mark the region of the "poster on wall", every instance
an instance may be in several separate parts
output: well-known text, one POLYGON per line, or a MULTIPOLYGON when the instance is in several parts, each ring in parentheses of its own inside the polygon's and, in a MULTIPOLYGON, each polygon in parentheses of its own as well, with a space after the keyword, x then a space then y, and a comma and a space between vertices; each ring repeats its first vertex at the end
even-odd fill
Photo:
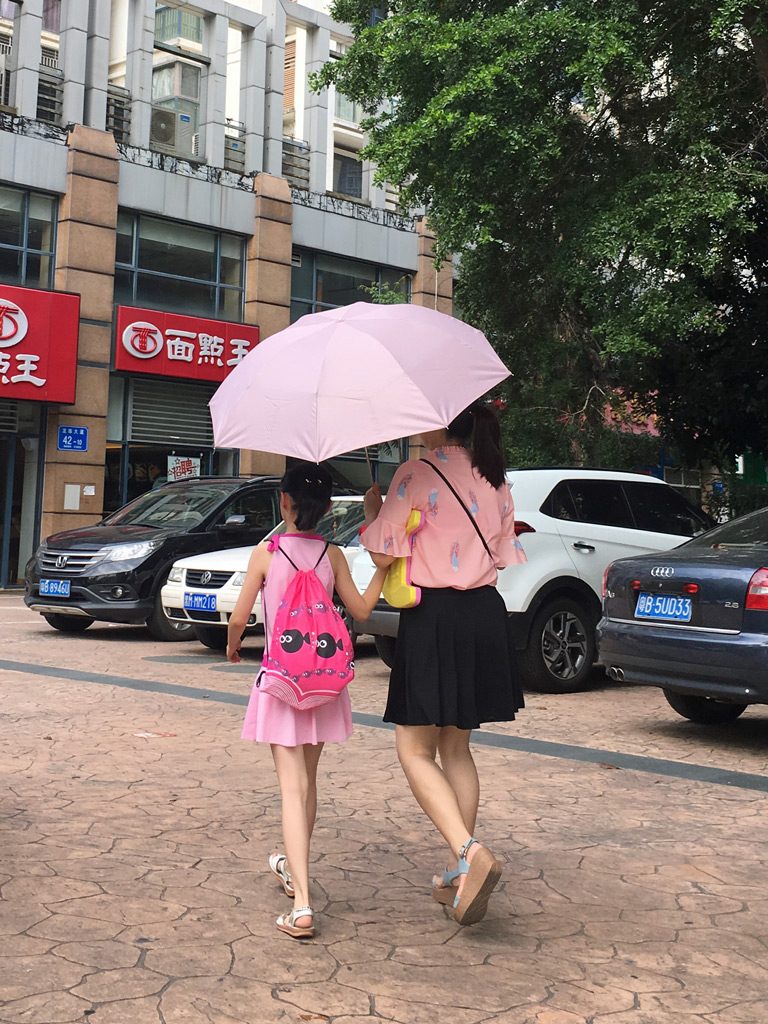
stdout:
POLYGON ((172 455, 167 457, 167 478, 169 482, 200 477, 201 471, 201 458, 172 455))
POLYGON ((75 402, 80 308, 80 295, 18 287, 0 284, 0 398, 71 404, 75 402))
POLYGON ((222 382, 227 375, 259 342, 259 328, 255 326, 168 313, 133 307, 117 306, 114 369, 137 374, 216 382, 222 382))

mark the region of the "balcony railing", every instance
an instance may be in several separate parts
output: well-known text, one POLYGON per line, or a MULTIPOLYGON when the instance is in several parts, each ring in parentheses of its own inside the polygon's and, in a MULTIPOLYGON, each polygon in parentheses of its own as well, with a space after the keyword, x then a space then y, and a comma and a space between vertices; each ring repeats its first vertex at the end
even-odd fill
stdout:
POLYGON ((308 189, 310 178, 310 148, 308 142, 284 137, 282 145, 282 175, 295 187, 308 189))
POLYGON ((113 85, 108 85, 106 127, 113 135, 117 144, 127 144, 130 138, 131 118, 131 96, 127 89, 113 85))

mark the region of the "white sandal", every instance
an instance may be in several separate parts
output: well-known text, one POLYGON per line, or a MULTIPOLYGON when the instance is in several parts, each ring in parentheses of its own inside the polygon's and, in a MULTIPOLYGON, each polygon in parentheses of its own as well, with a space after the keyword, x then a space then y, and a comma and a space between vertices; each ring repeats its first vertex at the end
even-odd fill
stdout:
POLYGON ((276 921, 277 928, 294 939, 309 939, 314 937, 315 933, 313 910, 309 907, 296 908, 289 914, 280 915, 276 921), (300 927, 296 925, 296 920, 308 917, 312 920, 312 925, 300 927))
POLYGON ((286 896, 293 899, 295 894, 291 876, 288 867, 287 857, 283 854, 276 853, 270 855, 268 861, 270 870, 276 877, 280 883, 286 896))

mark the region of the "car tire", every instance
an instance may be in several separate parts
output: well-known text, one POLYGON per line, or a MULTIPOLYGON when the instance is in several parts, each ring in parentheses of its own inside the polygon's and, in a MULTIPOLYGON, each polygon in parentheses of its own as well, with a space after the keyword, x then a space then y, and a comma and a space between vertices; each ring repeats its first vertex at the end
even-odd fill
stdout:
POLYGON ((65 633, 75 634, 83 632, 91 626, 95 620, 90 617, 61 614, 47 614, 42 616, 52 628, 65 633))
POLYGON ((712 725, 727 724, 736 720, 746 709, 747 705, 700 696, 679 693, 663 688, 663 692, 672 709, 683 717, 698 724, 707 724, 712 725))
POLYGON ((394 666, 397 642, 395 637, 375 635, 374 638, 374 645, 379 656, 386 666, 391 669, 394 666))
POLYGON ((147 628, 153 639, 166 642, 173 642, 188 641, 194 639, 194 625, 190 622, 176 622, 168 618, 165 613, 162 604, 161 590, 166 582, 164 578, 156 593, 153 613, 146 621, 147 628))
POLYGON ((595 617, 582 604, 568 597, 560 597, 548 601, 534 616, 527 646, 520 654, 518 662, 524 688, 533 691, 557 694, 573 693, 582 689, 590 674, 596 656, 595 617))
POLYGON ((215 651, 221 652, 226 651, 228 631, 226 626, 213 626, 196 624, 193 628, 198 641, 208 648, 215 651))

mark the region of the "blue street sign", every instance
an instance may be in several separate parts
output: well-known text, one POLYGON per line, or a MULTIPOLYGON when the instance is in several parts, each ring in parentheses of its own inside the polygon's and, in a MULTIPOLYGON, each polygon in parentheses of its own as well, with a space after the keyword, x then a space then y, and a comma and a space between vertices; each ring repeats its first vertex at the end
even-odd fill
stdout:
POLYGON ((88 450, 88 428, 77 426, 58 426, 58 440, 57 447, 59 451, 63 451, 84 452, 88 450))

